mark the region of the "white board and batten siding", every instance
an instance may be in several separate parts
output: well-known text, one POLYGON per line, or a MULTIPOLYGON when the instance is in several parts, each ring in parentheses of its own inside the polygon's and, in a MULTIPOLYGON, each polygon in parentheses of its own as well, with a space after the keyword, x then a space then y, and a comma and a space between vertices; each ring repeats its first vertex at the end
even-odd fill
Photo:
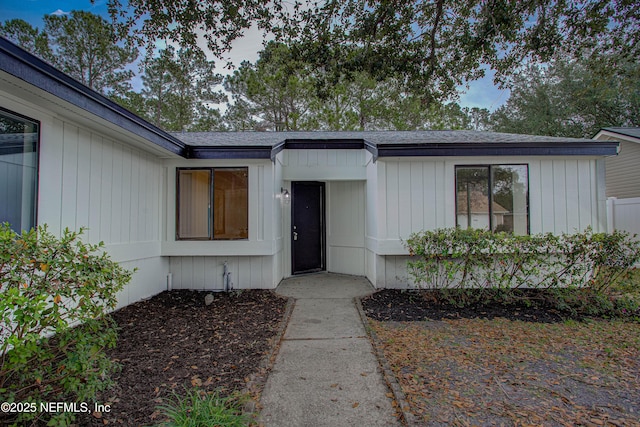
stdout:
MULTIPOLYGON (((272 259, 273 265, 273 285, 276 286, 284 276, 285 266, 284 256, 285 248, 284 241, 285 237, 284 228, 285 221, 284 220, 285 213, 290 204, 283 199, 282 190, 285 190, 282 174, 282 168, 279 164, 277 159, 285 153, 280 152, 277 156, 269 178, 272 183, 275 196, 274 202, 271 204, 272 216, 273 219, 271 223, 272 231, 272 235, 274 240, 275 252, 272 259)), ((290 193, 292 188, 285 188, 290 193)))
POLYGON ((274 288, 283 276, 290 274, 290 205, 284 205, 280 195, 282 186, 291 191, 291 181, 322 181, 327 183, 327 270, 340 273, 366 275, 376 287, 406 287, 408 282, 406 271, 407 252, 402 243, 412 232, 455 226, 455 165, 529 164, 529 217, 531 233, 570 233, 591 226, 596 231, 606 231, 605 160, 585 157, 502 157, 382 158, 374 162, 370 153, 363 149, 287 149, 277 154, 275 164, 268 160, 195 160, 159 158, 165 154, 136 137, 131 139, 117 126, 87 117, 81 118, 66 106, 56 109, 40 106, 33 96, 22 99, 1 89, 4 108, 40 122, 38 210, 38 224, 47 224, 53 233, 59 233, 66 227, 76 230, 87 226, 86 240, 93 243, 103 241, 111 257, 127 268, 139 268, 131 283, 120 295, 121 306, 155 294, 165 289, 170 271, 174 288, 217 290, 224 288, 222 270, 227 262, 235 288, 274 288), (175 241, 176 167, 249 167, 249 238, 245 241, 175 241))
POLYGON ((583 231, 590 225, 595 232, 606 232, 606 195, 604 183, 604 160, 579 158, 551 159, 542 158, 536 161, 531 161, 529 169, 530 207, 530 226, 532 234, 551 232, 556 234, 583 231))
POLYGON ((227 262, 228 270, 231 274, 230 278, 233 289, 270 289, 275 287, 274 280, 274 255, 269 256, 222 256, 218 257, 204 256, 179 257, 171 256, 169 266, 171 272, 173 289, 185 289, 215 291, 223 291, 225 287, 223 279, 224 263, 227 262))
POLYGON ((366 240, 366 266, 367 276, 376 287, 407 287, 406 261, 410 258, 401 241, 416 231, 455 227, 455 167, 460 165, 525 164, 529 166, 529 217, 531 233, 570 233, 581 231, 590 226, 596 231, 606 231, 606 203, 604 185, 604 161, 593 158, 552 158, 546 157, 524 158, 513 157, 497 158, 430 158, 384 159, 376 161, 374 173, 378 182, 377 186, 367 185, 367 197, 374 200, 374 207, 367 213, 378 217, 367 221, 366 240))
MULTIPOLYGON (((282 185, 291 192, 291 181, 319 181, 325 183, 326 219, 326 268, 329 272, 365 276, 364 236, 366 203, 365 191, 367 175, 366 165, 372 157, 363 149, 287 149, 277 155, 275 167, 281 169, 282 185)), ((283 206, 282 226, 283 234, 283 251, 279 254, 283 276, 291 276, 291 204, 283 206)))
POLYGON ((162 197, 162 167, 161 160, 152 155, 133 148, 87 129, 56 118, 52 120, 52 126, 43 127, 41 135, 39 181, 38 224, 47 224, 53 233, 59 233, 65 228, 76 230, 87 228, 83 238, 90 243, 104 242, 107 251, 113 260, 120 262, 126 268, 138 268, 131 282, 118 296, 119 306, 123 306, 158 293, 166 287, 167 261, 160 257, 160 236, 161 228, 160 209, 162 197))
POLYGON ((276 158, 282 168, 282 179, 286 181, 315 181, 362 180, 366 179, 366 171, 365 167, 367 159, 364 149, 286 149, 276 158))
MULTIPOLYGON (((234 289, 274 289, 282 278, 282 268, 281 251, 275 250, 270 254, 260 255, 233 255, 233 251, 217 256, 169 256, 169 269, 173 289, 187 289, 220 291, 224 290, 223 274, 225 262, 231 275, 234 289)), ((225 243, 225 242, 211 242, 206 243, 225 243)))
POLYGON ((54 137, 43 138, 41 146, 39 217, 40 223, 46 223, 57 232, 65 228, 76 229, 87 226, 86 237, 89 242, 96 243, 101 241, 111 248, 117 245, 155 242, 159 256, 161 191, 162 173, 161 161, 152 156, 67 123, 59 122, 62 133, 54 137))
POLYGON ((329 181, 327 187, 327 270, 336 273, 365 276, 365 210, 366 206, 365 199, 365 181, 329 181))
POLYGON ((165 161, 166 190, 167 198, 163 208, 166 220, 163 226, 162 256, 168 257, 173 289, 224 290, 223 275, 225 261, 231 274, 231 279, 236 289, 263 288, 274 288, 282 277, 282 251, 281 200, 280 196, 281 174, 270 160, 169 160, 165 161), (213 240, 197 241, 176 239, 176 170, 180 167, 248 167, 248 240, 213 240))
POLYGON ((129 269, 138 268, 131 281, 118 296, 119 307, 156 294, 166 288, 166 275, 168 271, 168 261, 161 258, 160 251, 162 188, 162 162, 156 155, 131 146, 127 141, 119 139, 123 134, 104 127, 94 128, 86 121, 76 121, 73 113, 63 106, 53 111, 34 102, 7 95, 1 104, 4 108, 40 122, 40 139, 38 157, 38 176, 37 225, 46 225, 52 233, 58 235, 66 228, 75 230, 86 227, 82 240, 92 243, 104 242, 106 250, 112 259, 129 269))
POLYGON ((375 287, 406 288, 409 280, 406 273, 406 261, 410 258, 402 243, 413 232, 455 226, 455 194, 448 194, 447 187, 454 191, 454 176, 453 169, 447 174, 447 162, 440 159, 409 158, 407 159, 380 159, 374 164, 368 165, 367 197, 369 202, 368 216, 375 216, 367 219, 366 242, 366 275, 375 287))

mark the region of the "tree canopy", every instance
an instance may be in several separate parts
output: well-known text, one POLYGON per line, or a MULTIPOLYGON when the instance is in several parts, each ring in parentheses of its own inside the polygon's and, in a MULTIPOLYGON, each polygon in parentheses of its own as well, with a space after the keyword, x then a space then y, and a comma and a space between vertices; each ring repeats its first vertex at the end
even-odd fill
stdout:
POLYGON ((591 137, 600 126, 638 126, 640 87, 640 14, 632 1, 579 0, 571 2, 552 0, 473 0, 458 2, 451 0, 378 1, 330 0, 320 3, 213 0, 204 2, 189 0, 108 0, 112 23, 88 12, 74 11, 68 16, 45 15, 43 31, 15 18, 0 25, 0 33, 66 72, 166 130, 363 130, 470 129, 591 137), (256 63, 244 62, 223 84, 233 100, 219 111, 213 104, 225 102, 219 89, 224 81, 201 48, 204 40, 215 56, 222 59, 234 40, 253 25, 275 34, 277 39, 265 44, 256 63), (487 109, 461 108, 457 101, 460 86, 483 75, 486 69, 494 69, 497 82, 513 90, 506 104, 491 115, 487 109), (149 46, 145 60, 139 63, 142 89, 135 92, 132 85, 136 40, 149 46))
POLYGON ((14 19, 8 20, 3 24, 0 24, 0 34, 7 38, 16 44, 33 53, 41 57, 45 58, 50 56, 49 41, 46 33, 42 32, 37 28, 32 27, 29 23, 21 19, 14 19))
POLYGON ((456 86, 478 78, 485 74, 481 65, 486 64, 495 70, 498 82, 505 83, 522 62, 536 63, 549 61, 561 46, 571 58, 580 58, 596 50, 632 58, 640 57, 640 13, 634 0, 580 0, 569 2, 557 0, 472 0, 463 2, 446 0, 400 2, 392 0, 329 0, 324 2, 232 0, 215 0, 195 3, 191 0, 131 0, 126 5, 120 0, 108 0, 109 10, 122 29, 129 31, 148 44, 159 38, 194 48, 203 39, 215 55, 221 58, 234 39, 241 37, 244 30, 254 25, 283 39, 301 41, 299 53, 306 61, 327 68, 326 76, 337 74, 351 76, 350 71, 365 71, 376 78, 396 77, 414 93, 421 93, 424 102, 436 99, 456 98, 456 86))
POLYGON ((213 120, 212 113, 206 106, 210 103, 217 103, 226 99, 215 86, 222 84, 222 76, 216 73, 214 63, 207 60, 204 54, 200 51, 186 48, 176 50, 172 46, 160 51, 156 57, 148 59, 143 66, 144 72, 142 76, 143 88, 141 92, 143 104, 140 108, 143 114, 153 123, 167 130, 174 131, 190 130, 197 128, 208 127, 202 121, 213 120))
POLYGON ((296 45, 291 46, 271 41, 261 53, 255 64, 244 62, 235 73, 225 79, 225 88, 232 94, 233 102, 224 119, 234 130, 258 129, 286 131, 291 130, 384 130, 453 129, 468 128, 471 123, 470 116, 456 103, 433 102, 425 106, 420 97, 406 91, 397 78, 376 79, 364 71, 354 72, 349 76, 342 75, 319 91, 317 86, 327 77, 325 69, 301 60, 296 55, 296 45))
POLYGON ((516 75, 511 94, 506 103, 492 114, 489 120, 489 128, 495 131, 532 134, 592 138, 601 128, 615 126, 640 126, 640 67, 636 61, 611 55, 600 55, 597 60, 578 60, 556 59, 546 67, 531 66, 516 75))
MULTIPOLYGON (((292 56, 288 46, 277 43, 270 43, 260 52, 259 57, 255 64, 244 61, 235 73, 225 79, 225 87, 232 95, 234 102, 239 104, 237 108, 232 109, 230 113, 236 117, 240 114, 253 116, 261 126, 280 131, 285 130, 300 130, 306 126, 302 124, 308 117, 314 98, 312 75, 306 64, 296 61, 292 56)), ((239 121, 238 125, 244 127, 248 122, 239 121)))
POLYGON ((116 93, 128 90, 133 71, 125 68, 137 58, 137 49, 117 44, 115 31, 108 21, 97 15, 83 11, 73 11, 68 15, 47 15, 43 16, 44 26, 42 31, 21 20, 9 20, 0 26, 0 33, 21 46, 48 61, 63 71, 94 90, 105 94, 116 93))

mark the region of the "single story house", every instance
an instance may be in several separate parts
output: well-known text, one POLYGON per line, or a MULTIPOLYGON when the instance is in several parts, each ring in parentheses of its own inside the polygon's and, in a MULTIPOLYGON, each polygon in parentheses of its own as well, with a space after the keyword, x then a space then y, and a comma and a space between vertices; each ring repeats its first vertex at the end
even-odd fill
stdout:
POLYGON ((606 193, 607 197, 615 197, 619 199, 634 198, 640 197, 640 127, 611 127, 600 130, 593 139, 600 141, 616 141, 620 143, 619 155, 614 157, 609 157, 605 159, 606 173, 606 193))
POLYGON ((545 232, 571 232, 591 226, 597 231, 606 231, 605 157, 617 154, 618 142, 465 131, 385 132, 270 132, 168 134, 6 40, 0 39, 0 219, 9 222, 17 230, 47 223, 53 232, 87 226, 86 239, 91 242, 103 241, 114 260, 139 269, 118 300, 122 306, 160 292, 168 287, 222 290, 228 277, 236 288, 273 288, 285 277, 305 272, 324 271, 365 276, 377 287, 402 287, 408 285, 405 265, 408 255, 401 242, 416 231, 476 223, 521 234, 545 232))

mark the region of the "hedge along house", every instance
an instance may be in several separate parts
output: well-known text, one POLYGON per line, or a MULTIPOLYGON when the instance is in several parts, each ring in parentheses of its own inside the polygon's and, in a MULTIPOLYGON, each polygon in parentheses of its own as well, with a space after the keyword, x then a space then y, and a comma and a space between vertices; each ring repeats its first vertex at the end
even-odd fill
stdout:
POLYGON ((5 40, 0 38, 0 221, 9 221, 16 230, 46 223, 52 231, 88 227, 86 239, 91 242, 104 241, 112 258, 138 271, 119 299, 122 306, 167 289, 168 282, 175 288, 223 290, 230 282, 237 288, 275 288, 282 278, 301 273, 324 271, 365 276, 377 287, 407 287, 406 266, 408 255, 401 242, 414 231, 457 226, 476 226, 519 233, 570 232, 592 226, 597 232, 606 230, 604 157, 617 154, 618 142, 460 131, 388 132, 324 132, 166 133, 5 40))

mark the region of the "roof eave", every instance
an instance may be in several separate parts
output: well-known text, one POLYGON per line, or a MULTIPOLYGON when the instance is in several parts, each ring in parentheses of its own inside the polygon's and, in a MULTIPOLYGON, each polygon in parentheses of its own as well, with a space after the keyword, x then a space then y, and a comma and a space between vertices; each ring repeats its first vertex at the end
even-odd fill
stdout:
POLYGON ((364 149, 364 141, 360 139, 338 138, 336 139, 286 139, 284 142, 284 148, 291 149, 364 149))
POLYGON ((635 143, 640 143, 640 138, 623 132, 617 131, 616 129, 608 128, 603 128, 593 137, 594 140, 605 141, 607 140, 604 138, 613 138, 617 140, 630 142, 635 143))
POLYGON ((5 72, 79 108, 97 116, 154 144, 170 152, 184 157, 185 147, 184 143, 100 94, 75 80, 49 64, 15 45, 4 38, 0 36, 0 70, 5 72))
POLYGON ((193 159, 272 159, 273 146, 189 146, 186 151, 186 158, 193 159))
POLYGON ((374 158, 387 157, 458 156, 609 156, 618 154, 618 142, 598 142, 539 143, 458 143, 413 145, 409 144, 369 144, 366 148, 374 154, 374 158))

